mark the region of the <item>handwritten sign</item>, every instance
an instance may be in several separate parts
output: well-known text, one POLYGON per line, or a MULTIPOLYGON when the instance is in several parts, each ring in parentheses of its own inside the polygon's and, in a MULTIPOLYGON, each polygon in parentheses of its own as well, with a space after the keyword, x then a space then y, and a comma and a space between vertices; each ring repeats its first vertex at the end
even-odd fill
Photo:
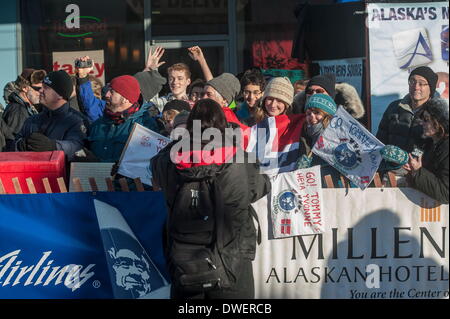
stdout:
POLYGON ((319 138, 312 150, 314 154, 318 155, 344 175, 350 179, 353 183, 364 190, 371 182, 381 162, 382 158, 380 152, 384 145, 374 136, 341 107, 339 107, 336 113, 325 130, 319 138))
POLYGON ((322 213, 322 195, 320 165, 305 169, 300 169, 292 172, 277 174, 272 180, 272 192, 268 195, 271 199, 270 206, 273 234, 274 238, 282 238, 296 236, 322 233, 324 228, 324 219, 322 213))
POLYGON ((121 157, 118 173, 131 178, 141 178, 142 183, 152 186, 151 177, 152 177, 150 165, 150 159, 152 158, 172 140, 159 134, 137 123, 134 126, 121 157))

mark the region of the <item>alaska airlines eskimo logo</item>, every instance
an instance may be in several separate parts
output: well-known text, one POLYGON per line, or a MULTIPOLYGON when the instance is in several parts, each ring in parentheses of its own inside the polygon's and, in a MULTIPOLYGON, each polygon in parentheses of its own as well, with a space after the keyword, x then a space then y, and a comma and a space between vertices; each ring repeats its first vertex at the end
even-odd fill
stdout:
POLYGON ((160 288, 167 285, 163 278, 140 243, 131 235, 119 229, 111 228, 101 230, 107 255, 107 262, 110 269, 111 280, 115 297, 120 299, 137 298, 146 298, 160 288))
POLYGON ((350 170, 358 166, 362 161, 360 154, 359 147, 358 143, 352 139, 348 140, 349 139, 343 139, 339 140, 344 143, 339 144, 333 151, 333 155, 336 162, 343 167, 350 170))
POLYGON ((40 285, 45 286, 52 284, 56 286, 62 283, 73 292, 78 289, 90 279, 95 273, 90 271, 94 268, 95 264, 90 264, 86 266, 71 264, 63 266, 57 266, 53 264, 54 260, 49 258, 53 251, 43 252, 41 257, 37 263, 27 266, 23 265, 23 261, 18 258, 22 250, 15 250, 0 257, 0 288, 11 285, 13 287, 20 284, 24 286, 28 286, 32 284, 36 287, 40 285))
POLYGON ((279 195, 275 197, 275 213, 281 212, 288 213, 289 213, 295 210, 299 205, 299 203, 301 207, 301 203, 298 200, 296 195, 291 191, 289 190, 284 190, 286 191, 282 191, 279 195))
POLYGON ((115 273, 115 284, 127 291, 135 291, 140 298, 151 292, 150 275, 150 262, 142 255, 139 257, 132 251, 128 249, 121 249, 116 252, 114 247, 111 247, 108 251, 110 258, 114 259, 114 262, 112 267, 115 273))
POLYGON ((398 65, 402 69, 406 69, 429 63, 433 60, 433 56, 429 39, 427 35, 427 30, 423 28, 422 28, 399 32, 393 35, 392 38, 398 65))

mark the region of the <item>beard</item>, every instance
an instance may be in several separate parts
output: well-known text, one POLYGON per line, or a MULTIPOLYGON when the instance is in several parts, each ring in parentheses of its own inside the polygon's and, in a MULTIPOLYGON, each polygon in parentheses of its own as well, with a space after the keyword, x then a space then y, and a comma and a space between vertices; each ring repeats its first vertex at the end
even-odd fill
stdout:
POLYGON ((120 97, 119 101, 118 101, 114 103, 109 99, 106 100, 106 105, 105 107, 109 109, 109 110, 113 112, 117 112, 124 103, 125 102, 125 98, 124 97, 120 97))

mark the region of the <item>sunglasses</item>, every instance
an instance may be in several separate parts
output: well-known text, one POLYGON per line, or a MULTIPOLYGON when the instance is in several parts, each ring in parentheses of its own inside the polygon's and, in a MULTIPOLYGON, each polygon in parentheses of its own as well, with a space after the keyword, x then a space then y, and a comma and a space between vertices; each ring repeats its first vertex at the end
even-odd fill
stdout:
POLYGON ((39 92, 42 87, 34 86, 30 86, 32 89, 39 92))
POLYGON ((326 92, 324 89, 307 89, 306 92, 307 95, 320 94, 322 94, 326 92))

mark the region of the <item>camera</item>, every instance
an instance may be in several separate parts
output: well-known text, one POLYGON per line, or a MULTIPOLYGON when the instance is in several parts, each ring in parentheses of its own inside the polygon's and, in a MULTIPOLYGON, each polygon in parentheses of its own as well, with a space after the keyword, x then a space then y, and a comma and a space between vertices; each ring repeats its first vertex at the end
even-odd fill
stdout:
POLYGON ((89 59, 85 61, 81 61, 80 59, 75 60, 75 64, 74 62, 76 68, 88 68, 92 67, 92 61, 93 60, 89 59))

